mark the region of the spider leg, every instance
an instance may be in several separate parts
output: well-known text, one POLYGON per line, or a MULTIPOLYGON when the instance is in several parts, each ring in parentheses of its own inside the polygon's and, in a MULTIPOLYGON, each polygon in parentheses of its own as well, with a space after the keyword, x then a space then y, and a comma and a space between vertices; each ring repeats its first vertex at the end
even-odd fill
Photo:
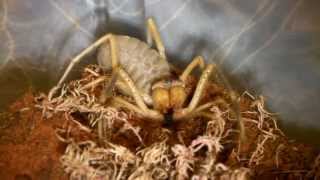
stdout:
POLYGON ((188 114, 188 117, 195 117, 200 115, 201 116, 206 109, 207 111, 207 109, 212 107, 213 106, 217 104, 214 102, 209 102, 207 103, 206 103, 202 105, 201 105, 193 110, 193 111, 188 114))
POLYGON ((195 114, 199 112, 203 111, 215 105, 217 103, 213 102, 210 102, 206 103, 196 108, 192 113, 195 114))
POLYGON ((68 75, 71 71, 74 65, 75 65, 80 62, 80 61, 84 56, 88 54, 92 51, 98 47, 102 44, 109 40, 111 49, 111 53, 112 65, 113 68, 117 66, 118 64, 118 57, 117 52, 115 39, 113 34, 107 34, 102 37, 95 42, 84 50, 74 58, 71 61, 67 68, 64 72, 57 85, 51 89, 48 95, 49 100, 52 99, 53 96, 56 91, 60 88, 62 84, 65 80, 68 75))
POLYGON ((108 76, 102 76, 98 78, 97 79, 86 84, 79 89, 82 90, 83 90, 96 87, 99 83, 106 81, 108 78, 108 76))
POLYGON ((215 67, 215 65, 211 64, 209 64, 205 69, 202 74, 200 78, 196 88, 193 96, 190 103, 187 108, 192 111, 194 110, 198 103, 205 87, 206 83, 207 83, 210 76, 212 72, 215 67))
MULTIPOLYGON (((120 90, 122 94, 126 95, 134 97, 133 96, 131 90, 125 82, 125 81, 119 79, 116 83, 116 88, 120 90)), ((151 96, 146 93, 142 91, 139 91, 139 93, 142 97, 144 101, 147 105, 152 105, 153 102, 151 96)))
POLYGON ((153 19, 152 18, 148 18, 147 21, 147 42, 151 47, 152 43, 152 39, 154 41, 157 49, 161 57, 164 57, 162 58, 166 59, 165 50, 163 43, 161 39, 161 37, 157 27, 153 19))
MULTIPOLYGON (((129 88, 134 99, 137 105, 137 108, 134 108, 133 107, 135 106, 131 106, 131 109, 128 105, 129 102, 126 103, 128 108, 137 112, 137 109, 138 107, 140 110, 139 111, 143 116, 156 120, 162 121, 163 119, 163 115, 157 111, 156 111, 149 109, 143 100, 142 96, 136 86, 135 86, 133 81, 125 71, 121 67, 117 67, 116 70, 120 77, 126 84, 128 88, 129 88)), ((123 104, 125 104, 124 102, 123 104)))
POLYGON ((143 115, 144 114, 144 110, 143 112, 140 108, 124 99, 120 97, 116 96, 117 97, 113 97, 113 99, 112 99, 114 103, 112 104, 115 106, 117 106, 124 107, 133 111, 139 114, 143 115))
POLYGON ((210 75, 215 67, 215 65, 211 64, 209 64, 205 69, 200 77, 196 88, 193 96, 189 104, 186 108, 184 108, 179 111, 175 112, 174 117, 175 120, 178 120, 183 118, 187 116, 195 110, 197 105, 198 105, 199 101, 204 89, 206 84, 208 81, 210 75))
POLYGON ((196 56, 183 72, 180 76, 181 77, 179 77, 181 81, 186 82, 186 80, 187 78, 194 69, 195 68, 198 66, 200 66, 201 70, 203 70, 205 66, 205 63, 202 56, 197 56, 197 58, 196 56))
POLYGON ((102 44, 109 40, 110 42, 111 52, 112 66, 113 68, 117 66, 118 64, 118 57, 115 39, 113 34, 108 34, 102 37, 94 43, 81 52, 81 53, 71 60, 71 62, 68 66, 58 83, 58 86, 61 86, 67 76, 70 72, 74 65, 80 62, 81 58, 82 58, 98 47, 102 44))

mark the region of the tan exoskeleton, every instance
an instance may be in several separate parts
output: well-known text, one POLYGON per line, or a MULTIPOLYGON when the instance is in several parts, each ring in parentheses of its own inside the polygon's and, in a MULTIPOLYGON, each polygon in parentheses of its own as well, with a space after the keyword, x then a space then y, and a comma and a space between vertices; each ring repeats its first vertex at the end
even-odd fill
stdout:
POLYGON ((80 59, 95 49, 100 47, 98 54, 98 61, 101 67, 105 70, 112 70, 113 74, 117 74, 119 77, 115 84, 118 89, 125 94, 132 96, 136 104, 133 104, 120 97, 113 97, 114 102, 131 110, 136 112, 146 118, 157 121, 163 121, 168 113, 173 120, 179 120, 199 114, 214 104, 211 102, 198 106, 200 98, 211 74, 216 66, 212 64, 205 65, 204 60, 199 56, 193 59, 177 80, 168 80, 167 78, 171 73, 169 64, 166 58, 165 51, 160 35, 153 20, 148 18, 147 23, 147 34, 148 44, 132 37, 112 34, 108 34, 102 37, 93 44, 87 48, 72 60, 58 84, 48 95, 50 100, 55 90, 60 87, 74 65, 80 61, 80 59), (193 96, 187 106, 185 107, 187 96, 185 88, 187 78, 193 70, 198 66, 203 70, 194 92, 193 96), (158 51, 158 52, 150 47, 153 41, 158 51))

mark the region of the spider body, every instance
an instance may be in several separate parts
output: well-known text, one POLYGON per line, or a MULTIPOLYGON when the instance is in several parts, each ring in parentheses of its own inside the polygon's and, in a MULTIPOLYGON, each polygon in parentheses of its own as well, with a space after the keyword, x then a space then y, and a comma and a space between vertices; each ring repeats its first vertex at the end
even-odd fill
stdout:
POLYGON ((112 98, 115 105, 127 108, 153 121, 160 121, 171 120, 176 121, 200 115, 214 104, 214 102, 210 102, 199 106, 199 102, 209 77, 215 69, 215 64, 206 64, 201 56, 195 57, 178 78, 174 80, 166 78, 171 75, 170 67, 165 54, 165 50, 159 33, 153 20, 148 18, 147 23, 147 44, 135 38, 121 35, 107 34, 99 39, 73 59, 65 71, 58 84, 48 95, 50 100, 56 89, 60 87, 74 65, 80 61, 83 56, 100 47, 98 54, 98 61, 101 67, 105 70, 112 70, 113 74, 119 76, 115 83, 117 88, 134 99, 134 104, 125 100, 118 96, 112 98), (186 102, 187 96, 185 87, 187 78, 198 65, 201 68, 202 72, 190 102, 186 102), (151 49, 152 43, 154 43, 157 50, 151 49))
MULTIPOLYGON (((159 53, 154 49, 144 42, 136 38, 128 36, 120 35, 115 35, 114 37, 117 43, 119 60, 119 64, 128 74, 138 89, 143 95, 144 100, 148 105, 152 105, 151 90, 152 85, 159 80, 168 78, 171 74, 169 64, 165 58, 161 57, 159 53)), ((104 71, 112 71, 112 64, 110 47, 110 43, 105 43, 99 48, 97 59, 100 66, 104 71)), ((131 95, 131 92, 125 88, 122 88, 123 83, 116 83, 117 88, 125 95, 131 95)))

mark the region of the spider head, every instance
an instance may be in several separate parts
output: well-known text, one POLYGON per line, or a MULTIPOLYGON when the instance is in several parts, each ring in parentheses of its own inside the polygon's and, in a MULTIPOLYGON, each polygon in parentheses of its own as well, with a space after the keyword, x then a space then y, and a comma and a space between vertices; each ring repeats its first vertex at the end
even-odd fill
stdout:
POLYGON ((187 96, 183 82, 176 80, 172 81, 160 81, 154 84, 152 88, 152 95, 154 108, 160 112, 164 114, 172 112, 183 107, 184 104, 187 96))

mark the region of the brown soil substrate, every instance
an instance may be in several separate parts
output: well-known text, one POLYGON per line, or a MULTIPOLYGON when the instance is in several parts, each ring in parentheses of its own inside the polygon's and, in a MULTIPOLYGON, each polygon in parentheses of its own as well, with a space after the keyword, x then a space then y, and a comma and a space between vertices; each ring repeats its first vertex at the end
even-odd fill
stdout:
POLYGON ((59 158, 64 151, 63 143, 59 142, 55 135, 55 129, 63 124, 64 120, 58 116, 49 120, 43 120, 41 111, 40 111, 34 107, 35 103, 34 97, 32 93, 28 93, 12 105, 11 104, 9 112, 5 117, 1 117, 1 121, 8 117, 10 121, 6 128, 0 130, 0 175, 1 179, 67 179, 59 163, 59 158))
MULTIPOLYGON (((80 129, 77 122, 90 129, 86 122, 87 114, 75 111, 71 113, 58 112, 47 115, 45 110, 38 107, 39 103, 44 104, 47 100, 45 96, 39 96, 29 92, 10 106, 8 112, 1 114, 0 133, 0 179, 68 179, 69 175, 65 173, 60 160, 69 142, 63 142, 62 137, 66 140, 70 139, 74 142, 81 142, 89 140, 100 143, 96 128, 91 131, 80 129), (60 140, 57 135, 58 131, 60 140)), ((278 129, 272 118, 265 118, 265 122, 261 122, 261 116, 258 101, 252 99, 244 94, 240 101, 240 109, 245 127, 245 139, 239 145, 238 133, 225 133, 238 125, 234 122, 227 120, 224 135, 221 141, 223 148, 217 156, 217 163, 221 163, 233 169, 244 167, 250 169, 250 175, 252 179, 312 179, 319 175, 319 152, 312 146, 290 140, 278 129)), ((122 123, 115 123, 108 141, 128 148, 131 152, 136 153, 138 148, 150 146, 167 138, 166 143, 171 147, 176 144, 183 143, 188 147, 195 139, 206 131, 208 120, 204 118, 196 118, 178 123, 172 123, 167 125, 152 123, 129 113, 128 121, 132 126, 140 128, 139 134, 142 139, 143 144, 132 131, 121 131, 122 123)), ((210 84, 201 103, 223 97, 228 102, 228 95, 223 88, 215 84, 210 84)), ((198 153, 201 158, 207 149, 202 149, 198 153)), ((99 94, 100 90, 91 90, 91 94, 99 94)), ((227 107, 218 105, 222 110, 227 107)))

